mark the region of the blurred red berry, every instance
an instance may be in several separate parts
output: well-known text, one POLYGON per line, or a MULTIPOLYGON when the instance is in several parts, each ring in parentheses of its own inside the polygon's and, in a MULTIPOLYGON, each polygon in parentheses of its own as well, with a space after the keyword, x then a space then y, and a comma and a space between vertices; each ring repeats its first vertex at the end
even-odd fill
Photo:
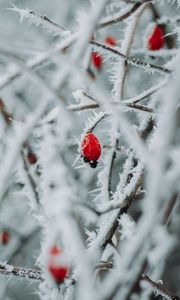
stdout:
POLYGON ((54 246, 50 249, 49 254, 49 259, 48 266, 48 270, 55 282, 58 284, 64 281, 65 277, 67 276, 69 272, 69 268, 67 264, 67 259, 60 248, 56 246, 54 246))
POLYGON ((55 246, 53 246, 50 250, 50 254, 53 256, 59 255, 61 253, 61 249, 59 247, 55 246))
POLYGON ((160 26, 155 25, 153 29, 148 38, 147 45, 147 47, 148 49, 153 51, 158 50, 162 48, 164 44, 164 35, 163 31, 160 26))
POLYGON ((91 57, 91 62, 94 66, 95 68, 100 69, 101 69, 102 65, 102 58, 100 54, 96 52, 92 52, 91 57))
POLYGON ((69 271, 68 267, 64 266, 53 266, 49 265, 48 268, 48 270, 51 275, 55 281, 55 282, 59 284, 59 283, 63 282, 66 276, 68 275, 69 271))
POLYGON ((111 46, 116 46, 116 40, 111 36, 107 36, 105 40, 105 43, 111 46))
POLYGON ((35 155, 36 154, 31 151, 29 151, 26 157, 27 157, 27 159, 30 165, 31 163, 32 165, 36 163, 37 161, 37 156, 35 155))
POLYGON ((2 232, 0 235, 1 243, 4 245, 8 244, 10 237, 9 233, 6 231, 2 232))
POLYGON ((81 151, 84 158, 85 162, 94 162, 95 164, 89 164, 93 167, 96 167, 97 161, 99 158, 101 154, 101 147, 99 142, 96 136, 91 133, 87 133, 89 134, 86 134, 81 144, 81 151))

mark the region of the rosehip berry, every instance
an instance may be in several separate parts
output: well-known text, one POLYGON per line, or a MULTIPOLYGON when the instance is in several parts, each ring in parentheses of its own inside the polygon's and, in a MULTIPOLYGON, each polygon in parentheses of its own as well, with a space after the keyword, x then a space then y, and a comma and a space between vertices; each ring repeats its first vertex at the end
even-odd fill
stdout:
POLYGON ((62 283, 69 272, 68 264, 67 263, 67 259, 63 253, 61 249, 56 246, 54 246, 50 249, 49 254, 49 259, 48 266, 48 270, 55 282, 58 284, 62 283))
POLYGON ((164 44, 164 35, 163 31, 160 26, 155 25, 153 29, 148 38, 147 45, 147 47, 148 49, 153 51, 158 50, 162 48, 164 44))
POLYGON ((116 46, 116 40, 111 36, 107 36, 105 40, 105 43, 112 46, 116 46))
POLYGON ((91 61, 95 68, 100 69, 101 69, 102 65, 102 58, 100 54, 96 52, 92 52, 91 57, 91 61))
POLYGON ((50 255, 55 256, 60 254, 61 253, 61 249, 59 247, 55 246, 53 246, 50 250, 50 255))
POLYGON ((29 164, 33 164, 32 165, 36 163, 37 161, 37 156, 35 155, 36 154, 31 151, 30 150, 27 154, 27 156, 26 156, 29 163, 29 164))
POLYGON ((86 134, 81 144, 81 148, 82 156, 84 157, 84 161, 87 162, 89 162, 91 167, 94 168, 97 166, 97 161, 99 158, 101 154, 101 147, 99 142, 96 136, 91 133, 87 133, 89 134, 86 134))
POLYGON ((6 231, 5 231, 1 233, 0 238, 1 239, 1 243, 4 245, 8 244, 10 237, 9 233, 6 231))
POLYGON ((53 266, 49 265, 48 268, 49 272, 57 284, 58 284, 64 281, 65 277, 68 275, 69 269, 65 266, 53 266))

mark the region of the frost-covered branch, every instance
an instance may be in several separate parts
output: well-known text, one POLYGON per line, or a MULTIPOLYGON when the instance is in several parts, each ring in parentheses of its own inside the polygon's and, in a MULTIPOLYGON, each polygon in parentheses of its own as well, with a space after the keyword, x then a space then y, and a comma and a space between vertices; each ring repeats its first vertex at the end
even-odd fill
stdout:
POLYGON ((170 74, 171 72, 171 70, 165 67, 156 65, 151 63, 145 62, 130 56, 128 57, 122 53, 118 50, 104 44, 100 43, 96 41, 92 41, 90 42, 94 48, 97 48, 100 52, 102 49, 102 54, 104 49, 106 52, 110 52, 112 53, 112 57, 114 56, 119 57, 126 61, 130 65, 142 68, 146 70, 159 72, 161 73, 170 74))
POLYGON ((31 23, 29 24, 33 24, 37 26, 41 25, 43 29, 44 29, 56 35, 63 35, 67 34, 65 27, 56 23, 46 16, 41 15, 36 12, 32 10, 26 9, 21 9, 13 5, 13 7, 8 9, 14 11, 20 14, 20 20, 22 24, 24 18, 29 19, 27 20, 31 23))
POLYGON ((13 266, 6 263, 4 263, 0 262, 0 275, 14 276, 18 277, 23 278, 34 280, 42 281, 43 279, 41 272, 37 270, 31 269, 29 269, 18 267, 13 266))
POLYGON ((161 284, 154 281, 150 278, 149 277, 148 275, 144 274, 140 277, 142 277, 142 280, 147 282, 153 289, 156 294, 160 294, 163 298, 167 299, 176 300, 180 300, 180 297, 179 297, 175 295, 169 290, 166 288, 161 284))
POLYGON ((109 26, 113 25, 126 19, 130 17, 140 6, 146 2, 150 2, 153 0, 148 0, 146 1, 140 2, 136 2, 128 11, 122 14, 122 13, 118 15, 116 15, 110 18, 106 18, 108 19, 102 21, 98 24, 97 29, 99 29, 109 26))

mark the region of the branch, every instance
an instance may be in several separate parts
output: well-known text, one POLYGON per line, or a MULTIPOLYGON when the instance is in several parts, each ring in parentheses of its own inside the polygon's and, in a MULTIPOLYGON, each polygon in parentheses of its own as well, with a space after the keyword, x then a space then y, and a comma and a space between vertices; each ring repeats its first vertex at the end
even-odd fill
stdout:
POLYGON ((41 271, 36 270, 32 269, 20 268, 22 267, 17 267, 10 265, 1 262, 0 265, 0 274, 3 275, 12 275, 18 277, 29 279, 38 280, 38 281, 42 281, 43 279, 41 272, 41 271))
MULTIPOLYGON (((97 27, 97 29, 101 29, 105 27, 113 25, 126 19, 132 15, 143 3, 142 2, 138 2, 136 3, 131 7, 129 11, 123 14, 121 14, 117 16, 110 18, 112 19, 106 20, 105 20, 99 23, 97 27)), ((152 0, 148 1, 150 2, 152 0)))
POLYGON ((31 190, 33 194, 33 198, 35 199, 37 205, 38 205, 39 207, 40 203, 39 195, 37 191, 37 186, 35 181, 33 177, 30 173, 27 161, 23 152, 24 151, 21 151, 21 155, 24 169, 27 176, 28 181, 30 185, 31 190))
POLYGON ((147 282, 151 285, 151 287, 158 291, 161 295, 166 297, 166 298, 168 297, 169 299, 176 300, 180 300, 180 297, 179 297, 175 295, 169 290, 166 288, 161 284, 155 282, 151 279, 145 274, 144 274, 141 276, 142 280, 143 280, 147 282))
MULTIPOLYGON (((62 42, 60 46, 57 46, 53 49, 40 55, 41 56, 35 59, 27 61, 27 67, 31 69, 35 69, 36 67, 40 66, 46 62, 47 62, 50 57, 55 54, 56 54, 61 51, 63 52, 65 49, 71 45, 73 41, 77 39, 77 34, 72 34, 71 36, 64 41, 62 42)), ((7 73, 4 77, 1 78, 0 83, 0 90, 12 83, 13 81, 17 79, 23 74, 22 70, 18 69, 12 72, 12 74, 7 73)))
MULTIPOLYGON (((115 108, 113 107, 118 106, 123 108, 127 107, 132 109, 139 110, 143 112, 151 113, 155 113, 154 112, 153 108, 149 108, 149 107, 143 105, 139 105, 134 103, 120 103, 113 101, 107 104, 108 108, 109 107, 115 108)), ((97 103, 89 103, 87 104, 73 105, 67 106, 68 110, 75 112, 84 110, 88 110, 93 109, 100 108, 102 105, 97 103)), ((104 106, 106 107, 106 105, 103 105, 104 106)), ((108 113, 107 115, 109 115, 108 113)))
POLYGON ((11 10, 16 12, 20 14, 21 22, 22 22, 24 18, 26 18, 30 20, 32 24, 33 24, 37 26, 42 25, 43 29, 47 29, 50 31, 55 33, 56 34, 61 34, 64 32, 66 32, 66 28, 63 26, 56 23, 50 19, 46 16, 41 15, 34 11, 27 9, 21 9, 13 5, 13 7, 12 8, 8 8, 8 10, 11 10))
POLYGON ((107 51, 111 52, 119 57, 123 58, 126 62, 132 65, 140 67, 147 69, 151 69, 157 72, 169 74, 171 74, 171 70, 165 67, 156 65, 142 61, 133 57, 128 57, 122 53, 118 50, 114 48, 104 44, 98 42, 91 39, 90 44, 97 47, 98 48, 103 49, 107 51))

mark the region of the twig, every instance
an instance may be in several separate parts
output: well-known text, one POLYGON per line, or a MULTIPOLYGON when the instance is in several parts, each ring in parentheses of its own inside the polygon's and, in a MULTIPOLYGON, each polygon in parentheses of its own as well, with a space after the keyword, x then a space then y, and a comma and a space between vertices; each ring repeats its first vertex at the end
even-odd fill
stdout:
POLYGON ((57 30, 57 32, 61 32, 60 33, 63 31, 66 31, 66 28, 65 27, 61 25, 56 23, 46 16, 45 15, 43 16, 39 14, 34 11, 30 10, 32 11, 29 11, 29 14, 35 16, 37 18, 38 18, 49 25, 53 28, 57 30))
POLYGON ((177 200, 179 196, 179 193, 174 193, 170 199, 166 208, 164 214, 162 222, 162 224, 168 224, 173 211, 176 204, 177 200))
POLYGON ((141 280, 143 280, 149 283, 152 287, 153 288, 156 290, 162 295, 169 298, 169 299, 176 300, 180 300, 180 297, 179 297, 175 295, 169 290, 162 285, 163 284, 157 283, 150 278, 149 277, 148 275, 144 274, 142 275, 141 276, 141 280))
POLYGON ((31 190, 32 192, 37 205, 40 205, 40 201, 38 192, 37 191, 37 187, 35 182, 31 174, 30 174, 28 165, 25 157, 23 151, 21 151, 22 160, 23 160, 24 169, 26 173, 29 183, 31 187, 31 190))
MULTIPOLYGON (((123 14, 121 14, 118 16, 112 18, 108 20, 103 21, 98 24, 97 29, 101 29, 105 27, 113 25, 126 19, 132 15, 143 3, 142 2, 138 2, 136 3, 131 7, 129 11, 123 14)), ((148 1, 150 2, 152 0, 148 1)))
POLYGON ((8 127, 9 125, 10 127, 12 118, 11 114, 8 113, 6 109, 5 105, 2 99, 0 97, 0 110, 4 119, 5 122, 8 127))
MULTIPOLYGON (((143 105, 139 105, 135 103, 128 103, 122 102, 120 103, 113 101, 111 102, 110 102, 106 105, 103 106, 111 107, 112 105, 112 109, 114 106, 118 106, 123 108, 128 107, 137 110, 144 111, 142 112, 154 113, 154 110, 151 108, 143 105)), ((68 109, 69 110, 74 112, 84 110, 95 109, 101 107, 102 105, 98 103, 87 103, 89 104, 72 105, 71 105, 67 107, 68 109)))
POLYGON ((122 146, 117 146, 115 147, 111 145, 103 145, 103 148, 108 149, 112 149, 113 148, 117 151, 124 152, 122 153, 128 154, 131 152, 122 146))
POLYGON ((12 275, 18 277, 29 279, 38 280, 38 281, 42 281, 43 279, 41 272, 41 271, 36 270, 32 269, 28 269, 19 267, 17 267, 10 265, 1 262, 0 265, 0 274, 5 275, 12 275))
MULTIPOLYGON (((27 63, 27 67, 31 69, 35 69, 35 68, 40 66, 44 63, 47 62, 50 57, 55 54, 61 51, 64 51, 67 47, 71 45, 74 40, 76 40, 78 35, 76 34, 72 34, 71 36, 64 41, 62 42, 61 46, 58 46, 51 50, 45 53, 38 58, 34 60, 29 60, 27 63)), ((13 74, 5 74, 4 79, 5 80, 1 79, 0 86, 0 90, 12 83, 15 80, 19 78, 22 74, 23 73, 22 70, 18 69, 14 71, 13 74)))
POLYGON ((126 99, 123 100, 123 103, 127 103, 131 104, 129 103, 135 104, 149 97, 153 94, 155 93, 167 83, 167 80, 166 80, 162 82, 161 83, 154 86, 153 86, 144 92, 132 98, 126 99))
POLYGON ((90 41, 91 45, 95 46, 98 48, 106 50, 113 53, 114 54, 122 58, 128 63, 132 65, 142 67, 146 69, 151 69, 158 72, 162 73, 171 74, 171 70, 165 67, 145 62, 130 56, 128 57, 122 53, 118 50, 105 44, 103 44, 93 40, 90 41))

